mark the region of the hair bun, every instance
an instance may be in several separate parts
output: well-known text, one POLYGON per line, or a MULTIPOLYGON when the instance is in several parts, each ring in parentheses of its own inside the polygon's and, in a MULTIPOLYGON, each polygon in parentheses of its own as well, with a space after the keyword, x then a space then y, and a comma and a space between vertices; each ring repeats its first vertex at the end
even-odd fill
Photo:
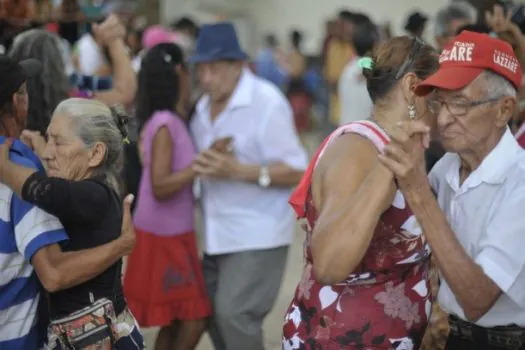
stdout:
POLYGON ((128 136, 128 122, 129 118, 127 113, 124 108, 120 105, 114 105, 109 107, 110 108, 113 119, 119 130, 121 134, 123 139, 126 139, 128 136))
POLYGON ((372 68, 362 68, 362 73, 366 80, 371 80, 373 78, 374 74, 374 69, 372 68))

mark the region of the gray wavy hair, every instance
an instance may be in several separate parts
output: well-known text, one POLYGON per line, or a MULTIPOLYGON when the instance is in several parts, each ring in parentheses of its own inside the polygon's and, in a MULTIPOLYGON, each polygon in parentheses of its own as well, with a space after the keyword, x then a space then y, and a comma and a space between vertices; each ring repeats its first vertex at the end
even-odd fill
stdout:
POLYGON ((79 98, 69 98, 60 103, 55 110, 54 115, 62 114, 68 116, 72 120, 76 135, 81 139, 87 148, 91 148, 98 142, 103 143, 106 147, 106 153, 103 161, 95 171, 96 174, 104 176, 107 184, 119 194, 121 193, 121 188, 119 179, 123 164, 124 141, 127 139, 127 117, 122 111, 117 108, 109 107, 101 101, 79 98))
POLYGON ((16 36, 9 54, 13 58, 18 61, 30 58, 34 58, 42 62, 43 70, 40 76, 28 79, 27 84, 29 99, 29 111, 27 123, 27 129, 34 130, 44 133, 46 130, 54 110, 60 102, 69 97, 70 83, 65 70, 64 57, 64 49, 62 41, 57 35, 41 29, 33 29, 23 32, 16 36))
POLYGON ((466 1, 461 1, 457 1, 440 10, 437 14, 435 20, 435 36, 440 36, 445 37, 450 35, 454 35, 456 33, 450 33, 450 23, 455 20, 467 20, 475 23, 477 16, 477 10, 471 4, 466 1))

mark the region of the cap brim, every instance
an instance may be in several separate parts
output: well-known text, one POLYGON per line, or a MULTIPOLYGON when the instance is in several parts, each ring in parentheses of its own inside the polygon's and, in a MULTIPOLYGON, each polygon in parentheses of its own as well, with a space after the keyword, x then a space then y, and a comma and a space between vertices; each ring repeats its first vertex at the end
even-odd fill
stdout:
POLYGON ((30 58, 19 62, 19 65, 22 67, 28 78, 33 77, 39 75, 42 71, 43 68, 41 63, 38 60, 30 58))
POLYGON ((468 85, 481 74, 484 70, 483 68, 467 67, 449 67, 445 68, 441 68, 435 73, 418 85, 415 90, 415 94, 419 96, 425 96, 435 89, 452 90, 460 90, 468 85))

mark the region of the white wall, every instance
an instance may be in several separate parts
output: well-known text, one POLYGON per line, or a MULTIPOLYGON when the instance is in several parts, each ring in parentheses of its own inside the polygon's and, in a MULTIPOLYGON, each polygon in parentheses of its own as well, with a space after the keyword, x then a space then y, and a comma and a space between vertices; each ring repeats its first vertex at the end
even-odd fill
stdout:
MULTIPOLYGON (((167 21, 182 15, 192 15, 200 24, 216 20, 215 15, 220 14, 226 17, 230 16, 241 24, 238 29, 243 46, 253 54, 261 44, 263 35, 270 33, 276 34, 284 44, 287 40, 288 34, 292 29, 298 29, 304 32, 305 40, 305 50, 312 53, 318 52, 324 35, 325 23, 328 19, 333 18, 342 9, 347 9, 364 12, 378 23, 390 21, 394 35, 404 34, 403 27, 407 15, 414 10, 418 10, 431 17, 443 6, 450 2, 445 0, 312 0, 163 0, 162 18, 167 21), (216 4, 214 7, 208 4, 216 4)), ((430 20, 427 26, 426 36, 430 41, 433 29, 433 25, 430 20)))

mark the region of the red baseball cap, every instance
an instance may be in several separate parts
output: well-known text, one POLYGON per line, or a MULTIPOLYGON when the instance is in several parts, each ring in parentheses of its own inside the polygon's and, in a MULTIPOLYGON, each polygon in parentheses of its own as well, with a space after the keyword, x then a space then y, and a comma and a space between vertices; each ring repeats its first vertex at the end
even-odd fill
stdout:
POLYGON ((485 70, 490 70, 510 81, 517 90, 521 87, 522 73, 522 69, 518 60, 511 46, 507 42, 490 36, 486 34, 478 33, 467 31, 462 31, 451 43, 447 45, 441 53, 439 59, 440 67, 436 72, 417 86, 415 92, 418 96, 423 96, 429 93, 436 88, 448 90, 458 90, 467 86, 485 70))

